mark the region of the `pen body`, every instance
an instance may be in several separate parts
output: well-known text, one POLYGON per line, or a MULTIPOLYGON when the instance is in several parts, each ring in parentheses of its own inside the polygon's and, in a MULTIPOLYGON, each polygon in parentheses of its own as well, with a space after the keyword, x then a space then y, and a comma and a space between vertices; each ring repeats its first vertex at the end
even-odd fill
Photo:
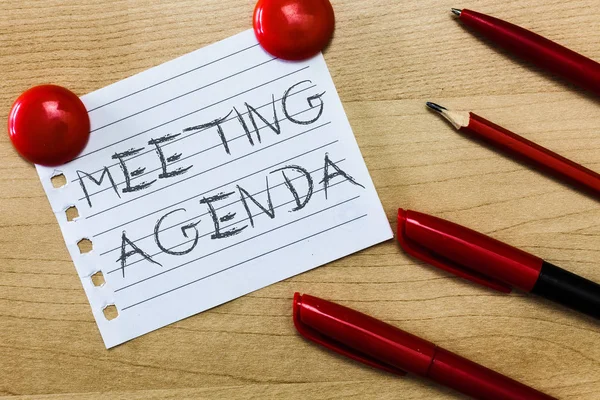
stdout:
POLYGON ((544 262, 538 279, 531 292, 535 294, 564 305, 593 317, 600 319, 600 285, 563 269, 547 262, 544 262))
POLYGON ((444 349, 438 347, 432 364, 427 376, 436 382, 477 399, 494 400, 550 400, 554 398, 480 365, 444 349))
POLYGON ((475 138, 482 140, 503 151, 544 171, 557 178, 562 179, 584 190, 590 194, 600 198, 600 174, 593 171, 518 135, 483 118, 473 113, 469 113, 470 117, 468 126, 460 128, 460 132, 464 132, 475 138))
POLYGON ((294 323, 299 332, 309 339, 339 353, 378 368, 397 373, 401 370, 427 378, 477 399, 494 400, 550 400, 554 398, 505 376, 439 347, 427 341, 384 322, 346 307, 313 296, 295 294, 294 299, 294 323))
POLYGON ((600 64, 569 49, 530 31, 502 20, 470 10, 464 9, 460 15, 460 20, 465 24, 514 54, 572 82, 583 88, 600 95, 600 64))

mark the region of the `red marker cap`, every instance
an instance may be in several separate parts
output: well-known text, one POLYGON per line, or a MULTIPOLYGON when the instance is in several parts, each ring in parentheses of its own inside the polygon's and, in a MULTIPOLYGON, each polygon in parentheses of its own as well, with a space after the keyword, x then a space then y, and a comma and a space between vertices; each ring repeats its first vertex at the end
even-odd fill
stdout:
POLYGON ((90 121, 86 108, 77 95, 62 87, 54 85, 42 85, 31 88, 18 97, 11 109, 8 120, 8 132, 14 147, 24 158, 33 163, 49 166, 60 165, 72 160, 82 151, 88 141, 90 133, 90 121))
POLYGON ((329 0, 259 0, 254 10, 253 25, 257 39, 265 50, 276 57, 287 60, 300 60, 309 58, 315 55, 327 45, 333 34, 335 21, 333 9, 329 0))
POLYGON ((539 278, 543 263, 542 259, 492 238, 452 222, 414 211, 398 209, 397 239, 404 250, 409 254, 439 268, 453 273, 459 276, 503 292, 510 292, 513 287, 528 292, 532 290, 539 278))

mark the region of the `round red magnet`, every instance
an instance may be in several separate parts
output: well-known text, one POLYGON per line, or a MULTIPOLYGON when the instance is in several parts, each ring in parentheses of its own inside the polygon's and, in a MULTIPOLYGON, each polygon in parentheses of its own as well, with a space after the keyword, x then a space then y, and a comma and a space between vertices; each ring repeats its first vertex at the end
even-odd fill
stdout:
POLYGON ((62 87, 54 85, 42 85, 31 88, 18 97, 11 109, 8 120, 8 129, 10 138, 17 151, 27 160, 34 163, 49 166, 60 165, 72 160, 81 152, 87 143, 90 133, 90 123, 87 110, 77 95, 62 87))
POLYGON ((253 25, 256 37, 264 49, 276 57, 288 60, 300 60, 312 57, 324 48, 332 37, 335 22, 333 9, 329 0, 259 0, 254 10, 253 25))

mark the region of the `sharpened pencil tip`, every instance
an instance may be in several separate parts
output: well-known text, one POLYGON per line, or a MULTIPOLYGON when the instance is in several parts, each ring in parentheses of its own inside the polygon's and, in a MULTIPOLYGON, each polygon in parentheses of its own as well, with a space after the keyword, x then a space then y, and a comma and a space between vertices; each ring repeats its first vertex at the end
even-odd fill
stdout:
POLYGON ((447 109, 446 108, 435 103, 429 102, 426 103, 427 107, 428 107, 433 110, 440 113, 447 109))
POLYGON ((460 17, 462 10, 454 8, 451 9, 451 10, 453 14, 454 14, 460 17))

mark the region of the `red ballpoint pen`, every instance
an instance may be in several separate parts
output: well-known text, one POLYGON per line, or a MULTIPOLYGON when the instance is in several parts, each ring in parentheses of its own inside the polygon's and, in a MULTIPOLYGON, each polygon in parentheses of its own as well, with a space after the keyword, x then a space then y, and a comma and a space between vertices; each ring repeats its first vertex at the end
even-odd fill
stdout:
POLYGON ((452 12, 458 16, 461 22, 507 50, 532 63, 570 81, 575 84, 596 94, 600 94, 600 64, 550 40, 530 31, 497 18, 469 10, 452 9, 452 12))
POLYGON ((432 343, 369 316, 348 308, 310 295, 294 293, 293 317, 296 330, 306 338, 338 353, 376 368, 401 375, 407 372, 421 376, 477 399, 494 400, 550 400, 554 398, 451 352, 437 346, 432 343))
POLYGON ((480 233, 449 221, 414 211, 398 209, 397 240, 407 253, 434 266, 475 282, 503 292, 509 292, 514 288, 533 293, 567 306, 596 318, 600 318, 600 285, 547 262, 540 258, 480 233))

